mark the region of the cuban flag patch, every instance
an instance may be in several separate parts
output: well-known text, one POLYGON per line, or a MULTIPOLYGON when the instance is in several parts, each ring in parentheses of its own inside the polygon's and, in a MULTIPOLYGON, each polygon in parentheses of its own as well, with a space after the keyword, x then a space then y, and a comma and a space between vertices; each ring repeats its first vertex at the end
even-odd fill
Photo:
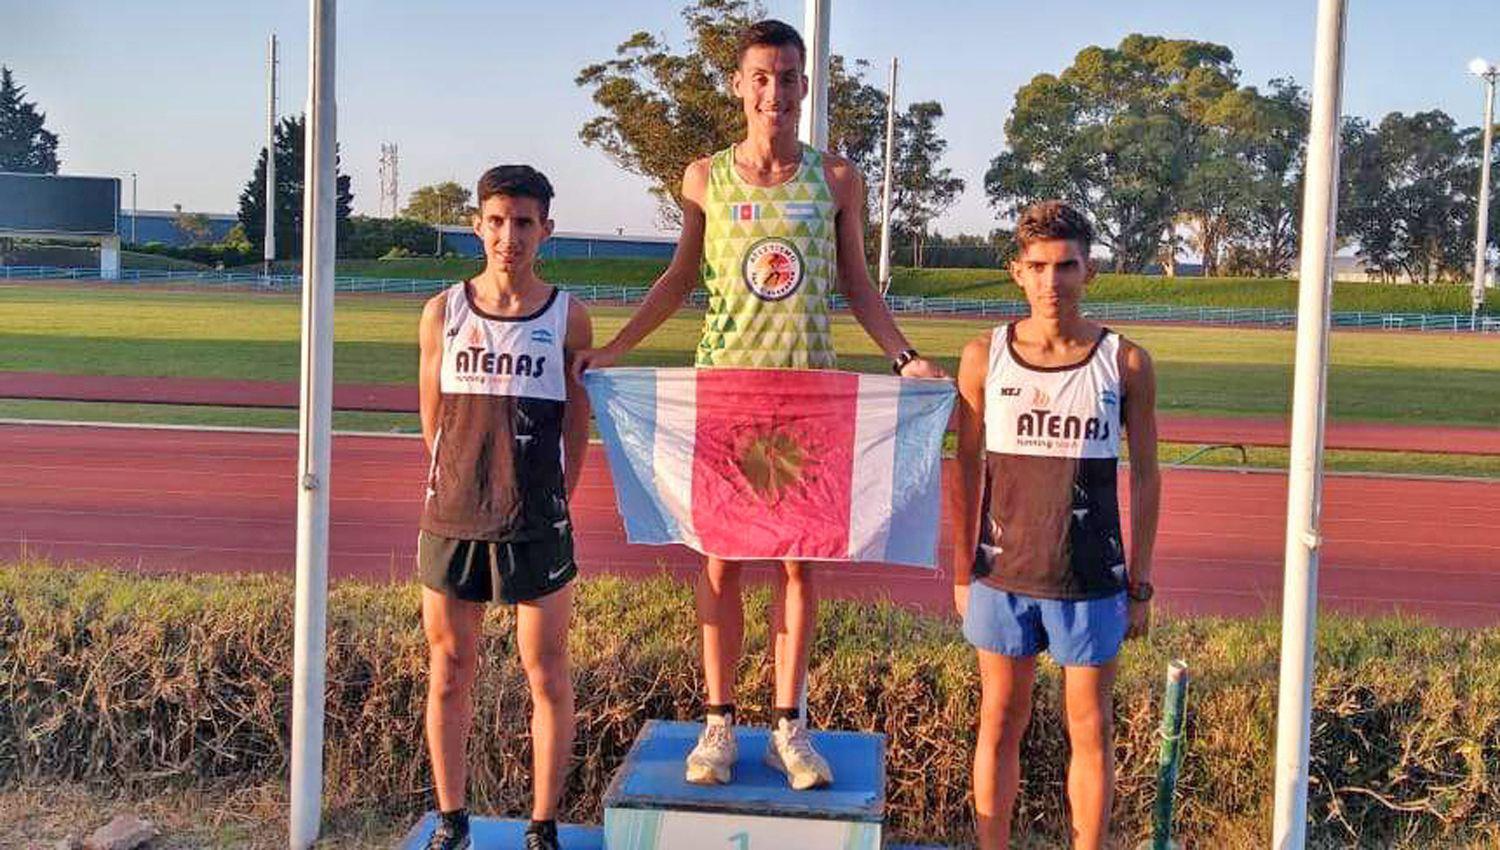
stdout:
POLYGON ((759 220, 761 216, 760 204, 756 203, 738 203, 734 204, 728 204, 731 221, 748 221, 759 220))

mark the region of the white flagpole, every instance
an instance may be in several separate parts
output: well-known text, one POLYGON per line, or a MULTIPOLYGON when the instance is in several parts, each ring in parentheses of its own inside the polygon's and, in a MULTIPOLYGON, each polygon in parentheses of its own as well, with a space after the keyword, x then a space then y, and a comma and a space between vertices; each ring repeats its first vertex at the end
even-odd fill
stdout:
POLYGON ((894 146, 896 86, 897 82, 898 62, 897 58, 893 56, 891 63, 887 110, 884 173, 882 191, 882 209, 880 239, 880 253, 878 275, 878 282, 881 294, 886 295, 889 291, 891 283, 891 216, 894 146))
POLYGON ((1332 259, 1336 224, 1339 138, 1347 0, 1319 0, 1313 94, 1302 222, 1299 298, 1289 472, 1275 786, 1273 849, 1286 850, 1305 847, 1310 726, 1316 630, 1317 575, 1321 502, 1332 259))
POLYGON ((276 191, 275 131, 277 118, 276 93, 277 58, 277 38, 273 32, 269 37, 267 87, 267 151, 263 250, 264 274, 269 277, 271 273, 276 254, 275 233, 276 191))
POLYGON ((326 662, 327 555, 330 469, 336 192, 335 0, 310 0, 310 39, 308 121, 306 130, 302 302, 302 365, 297 482, 298 500, 295 635, 292 733, 290 845, 293 850, 305 850, 315 842, 320 832, 326 662))
POLYGON ((806 71, 809 78, 809 94, 801 114, 799 125, 799 136, 804 143, 820 150, 828 150, 828 113, 829 19, 831 0, 806 0, 805 13, 804 40, 807 48, 806 71))

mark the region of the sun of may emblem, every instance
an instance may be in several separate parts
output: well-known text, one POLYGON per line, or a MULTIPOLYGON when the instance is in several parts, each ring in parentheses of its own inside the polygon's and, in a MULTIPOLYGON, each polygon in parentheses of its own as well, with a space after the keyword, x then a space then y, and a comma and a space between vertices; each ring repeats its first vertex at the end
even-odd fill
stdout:
POLYGON ((735 464, 755 493, 767 501, 776 502, 785 494, 802 483, 812 462, 806 449, 796 436, 788 431, 773 427, 756 429, 741 437, 735 450, 735 464))

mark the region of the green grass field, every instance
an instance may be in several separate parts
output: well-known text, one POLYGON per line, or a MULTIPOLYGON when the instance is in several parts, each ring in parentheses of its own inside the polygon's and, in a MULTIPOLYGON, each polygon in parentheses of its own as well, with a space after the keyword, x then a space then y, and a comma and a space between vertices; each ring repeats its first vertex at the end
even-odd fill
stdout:
MULTIPOLYGON (((292 381, 298 376, 298 300, 285 295, 148 291, 83 285, 72 286, 0 286, 0 363, 7 370, 111 375, 164 375, 292 381)), ((1490 425, 1500 421, 1500 338, 1463 335, 1363 332, 1333 334, 1329 396, 1330 414, 1334 419, 1490 425)), ((1121 329, 1151 350, 1159 371, 1161 410, 1208 415, 1283 415, 1288 408, 1294 335, 1288 331, 1141 325, 1121 329)), ((415 327, 422 302, 414 297, 340 296, 336 310, 335 374, 339 382, 401 383, 415 380, 415 327)), ((903 317, 901 324, 916 345, 954 370, 961 346, 988 326, 980 321, 903 317)), ((700 315, 686 312, 669 321, 628 357, 629 364, 686 365, 699 331, 700 315)), ((834 331, 843 367, 876 373, 886 368, 885 360, 853 320, 841 316, 834 331)), ((625 308, 598 307, 594 309, 597 339, 608 339, 629 315, 625 308)))
MULTIPOLYGON (((1092 286, 1089 298, 1101 302, 1146 303, 1199 307, 1262 308, 1296 310, 1297 286, 1294 280, 1241 278, 1169 278, 1101 273, 1092 286)), ((1404 313, 1469 313, 1469 289, 1462 285, 1424 286, 1370 283, 1337 283, 1332 304, 1335 310, 1404 313)), ((976 299, 1022 300, 1006 272, 988 269, 918 269, 898 267, 893 271, 893 292, 899 294, 941 296, 976 299)), ((645 286, 654 280, 666 266, 665 260, 633 259, 584 260, 546 260, 541 263, 542 276, 559 283, 645 286)), ((474 275, 483 265, 479 260, 437 260, 429 257, 394 260, 340 260, 338 274, 377 277, 457 279, 474 275)), ((281 268, 289 273, 298 269, 296 263, 283 263, 281 268)))

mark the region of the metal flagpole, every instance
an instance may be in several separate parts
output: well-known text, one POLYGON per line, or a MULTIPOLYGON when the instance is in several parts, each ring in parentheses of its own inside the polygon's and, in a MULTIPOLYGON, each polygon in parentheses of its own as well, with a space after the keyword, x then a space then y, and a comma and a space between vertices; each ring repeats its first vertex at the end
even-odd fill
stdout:
POLYGON ((829 40, 828 28, 831 0, 806 0, 804 38, 807 49, 806 68, 810 84, 808 97, 799 121, 799 136, 803 142, 823 151, 828 147, 828 86, 829 40))
POLYGON ((1316 601, 1324 435, 1332 260, 1337 208, 1338 159, 1347 0, 1319 0, 1313 94, 1303 205, 1299 297, 1289 474, 1274 806, 1273 847, 1278 850, 1305 846, 1310 721, 1316 628, 1316 601))
POLYGON ((878 280, 880 291, 883 296, 889 292, 891 281, 891 204, 893 173, 896 89, 897 82, 898 60, 894 56, 891 61, 890 80, 888 95, 884 171, 882 193, 882 207, 878 280))
POLYGON ((276 94, 277 39, 274 33, 269 36, 267 87, 267 153, 265 195, 265 211, 263 249, 263 273, 269 278, 276 253, 275 237, 276 181, 275 152, 275 134, 277 115, 276 94))
POLYGON ((320 828, 326 663, 326 609, 333 334, 336 174, 335 22, 337 0, 310 0, 310 46, 303 220, 302 363, 297 482, 298 500, 295 633, 292 735, 290 845, 293 850, 305 850, 316 841, 320 828))
POLYGON ((1476 59, 1471 65, 1471 70, 1482 79, 1485 89, 1484 121, 1482 139, 1482 160, 1476 229, 1476 242, 1472 286, 1472 323, 1477 323, 1479 311, 1483 308, 1485 300, 1485 281, 1487 264, 1491 153, 1493 145, 1494 107, 1496 81, 1500 74, 1500 69, 1481 59, 1476 59))

